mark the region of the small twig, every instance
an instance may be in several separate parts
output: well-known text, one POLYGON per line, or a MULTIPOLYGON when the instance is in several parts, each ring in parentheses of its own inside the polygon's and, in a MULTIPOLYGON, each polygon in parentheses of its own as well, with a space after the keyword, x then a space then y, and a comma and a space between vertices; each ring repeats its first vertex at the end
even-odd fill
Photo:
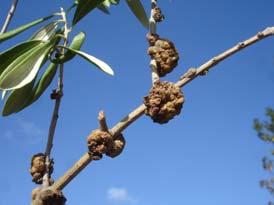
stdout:
POLYGON ((13 2, 7 16, 3 26, 1 30, 1 33, 5 33, 7 30, 9 25, 16 10, 17 4, 18 4, 18 0, 13 0, 13 2))
MULTIPOLYGON (((14 14, 15 13, 18 2, 18 0, 14 0, 9 11, 3 26, 1 30, 0 34, 2 34, 6 32, 11 21, 14 14)), ((7 93, 7 91, 3 90, 2 93, 2 100, 4 99, 7 93)))
POLYGON ((103 131, 107 132, 108 130, 108 124, 107 126, 105 114, 103 111, 100 111, 98 115, 98 119, 101 132, 102 131, 103 131))
POLYGON ((199 67, 197 69, 196 74, 189 78, 182 78, 175 84, 180 87, 181 87, 192 81, 194 79, 200 75, 202 75, 206 72, 211 68, 215 66, 222 61, 234 54, 255 43, 272 35, 274 35, 274 27, 271 27, 267 28, 263 31, 258 33, 254 36, 244 41, 239 43, 233 47, 218 55, 214 57, 199 67))
MULTIPOLYGON (((55 94, 55 104, 53 113, 50 126, 49 129, 48 139, 46 148, 45 152, 46 160, 47 171, 45 175, 43 177, 43 186, 46 187, 50 186, 50 179, 49 170, 51 161, 50 157, 52 148, 53 147, 53 143, 56 127, 59 115, 59 112, 61 101, 63 94, 63 79, 64 73, 63 75, 64 69, 64 64, 60 64, 59 71, 58 82, 57 89, 54 94, 55 94)), ((64 41, 63 45, 67 47, 67 40, 69 32, 66 15, 63 8, 61 8, 61 13, 62 19, 64 23, 64 34, 63 32, 64 37, 64 41)), ((65 51, 63 48, 61 51, 61 55, 63 55, 65 51)))
MULTIPOLYGON (((157 31, 156 22, 154 18, 154 9, 156 6, 157 5, 157 1, 155 0, 151 0, 151 12, 149 22, 149 30, 150 34, 156 34, 157 31)), ((153 58, 150 62, 151 73, 152 77, 152 84, 154 84, 157 80, 158 82, 160 78, 157 70, 157 65, 155 60, 153 58)))
MULTIPOLYGON (((191 68, 186 74, 182 76, 178 82, 176 82, 176 86, 183 87, 197 77, 207 71, 211 68, 215 66, 220 62, 224 60, 235 53, 240 51, 248 46, 253 44, 274 34, 274 27, 270 27, 243 42, 220 54, 210 60, 196 69, 191 68)), ((54 189, 61 190, 75 177, 92 161, 92 157, 89 153, 85 153, 78 162, 75 163, 72 168, 67 171, 64 175, 53 184, 52 188, 54 189)), ((136 120, 143 115, 146 109, 146 105, 142 104, 119 122, 110 130, 114 136, 120 133, 136 120)))

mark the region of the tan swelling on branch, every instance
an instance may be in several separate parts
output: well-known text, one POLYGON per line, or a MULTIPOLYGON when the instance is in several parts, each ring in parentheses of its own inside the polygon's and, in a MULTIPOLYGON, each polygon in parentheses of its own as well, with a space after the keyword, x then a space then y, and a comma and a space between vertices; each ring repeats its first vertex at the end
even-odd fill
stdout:
MULTIPOLYGON (((254 36, 244 41, 239 43, 233 47, 218 55, 214 57, 196 69, 195 68, 191 68, 181 77, 179 81, 175 83, 176 86, 181 87, 185 86, 187 84, 200 75, 202 75, 210 69, 215 66, 220 62, 224 60, 230 56, 255 43, 270 36, 274 35, 274 27, 270 27, 261 32, 260 32, 254 36)), ((69 170, 52 185, 52 188, 56 190, 61 190, 77 176, 92 160, 92 155, 89 153, 85 153, 69 170)), ((131 124, 144 114, 146 107, 144 104, 142 104, 134 110, 114 126, 110 131, 115 136, 119 134, 124 130, 131 124)))

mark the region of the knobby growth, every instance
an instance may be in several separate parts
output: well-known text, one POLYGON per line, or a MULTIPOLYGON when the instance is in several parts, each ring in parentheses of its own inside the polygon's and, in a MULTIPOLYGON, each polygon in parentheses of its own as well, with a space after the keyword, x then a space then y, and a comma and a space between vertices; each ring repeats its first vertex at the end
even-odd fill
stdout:
POLYGON ((237 44, 233 47, 214 57, 197 68, 191 68, 175 83, 160 80, 178 66, 179 54, 174 43, 170 39, 162 38, 157 32, 158 23, 163 22, 165 18, 156 0, 151 0, 151 7, 150 18, 148 18, 140 0, 125 0, 130 9, 142 24, 149 31, 146 36, 148 43, 148 54, 151 58, 150 65, 152 77, 152 87, 142 104, 109 130, 104 112, 100 111, 98 116, 99 128, 93 130, 87 138, 87 152, 61 177, 55 181, 51 178, 54 168, 53 158, 51 154, 55 131, 57 125, 63 92, 64 65, 77 55, 90 62, 100 70, 113 76, 114 72, 110 66, 101 60, 82 51, 81 48, 86 38, 85 33, 80 32, 69 41, 71 33, 77 23, 83 20, 86 15, 97 8, 108 15, 110 6, 119 4, 119 0, 75 0, 68 9, 61 8, 60 11, 7 32, 6 31, 15 11, 18 1, 13 1, 11 9, 8 15, 0 35, 0 43, 6 41, 30 28, 46 21, 50 21, 32 35, 30 39, 0 53, 0 88, 3 92, 2 98, 6 101, 1 115, 7 116, 21 111, 39 99, 51 83, 56 75, 58 75, 57 85, 49 97, 55 102, 49 128, 48 139, 45 151, 34 155, 31 160, 30 174, 34 183, 40 185, 32 191, 32 205, 63 205, 67 201, 62 191, 91 161, 102 159, 104 155, 114 158, 121 154, 126 144, 122 131, 144 114, 152 118, 153 122, 161 124, 167 123, 180 113, 186 98, 180 89, 199 76, 204 76, 209 70, 220 62, 237 52, 267 37, 274 35, 274 27, 270 27, 250 38, 237 44), (38 75, 42 67, 48 65, 44 73, 38 75), (69 22, 67 16, 73 14, 73 21, 69 22))

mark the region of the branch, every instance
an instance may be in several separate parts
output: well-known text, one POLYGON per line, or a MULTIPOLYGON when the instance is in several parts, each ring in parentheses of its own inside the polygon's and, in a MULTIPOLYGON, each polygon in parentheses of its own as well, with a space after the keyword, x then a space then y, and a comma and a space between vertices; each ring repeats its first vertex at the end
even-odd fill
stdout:
MULTIPOLYGON (((51 123, 49 129, 48 139, 46 148, 45 153, 46 159, 46 163, 47 171, 43 177, 43 186, 47 188, 50 184, 50 178, 49 169, 51 162, 50 156, 53 145, 53 143, 56 127, 59 115, 59 112, 61 101, 63 94, 63 80, 64 64, 61 64, 59 70, 59 72, 57 90, 54 90, 52 94, 51 93, 51 98, 55 100, 55 104, 54 109, 52 116, 51 123)), ((67 41, 69 30, 67 25, 67 21, 66 14, 63 9, 62 7, 61 9, 62 18, 63 20, 65 25, 64 26, 64 46, 67 46, 67 41)), ((63 55, 65 51, 63 48, 60 53, 63 55)))
MULTIPOLYGON (((149 30, 150 34, 156 34, 157 30, 156 22, 154 18, 154 9, 157 5, 157 0, 151 0, 151 12, 149 22, 149 30)), ((152 84, 153 84, 160 79, 157 68, 157 64, 155 60, 153 58, 150 62, 151 72, 152 80, 152 84)))
POLYGON ((3 26, 1 30, 1 33, 5 33, 6 32, 11 21, 16 9, 18 2, 18 0, 13 0, 13 2, 7 16, 3 26))
MULTIPOLYGON (((175 85, 181 87, 185 86, 187 84, 197 77, 204 74, 206 72, 211 68, 215 66, 220 62, 224 60, 230 56, 255 43, 272 35, 274 35, 274 27, 270 27, 252 37, 244 41, 239 43, 235 46, 220 54, 205 63, 196 69, 190 68, 181 78, 175 85)), ((92 161, 92 157, 89 153, 85 153, 78 162, 75 163, 72 168, 68 170, 65 174, 52 185, 52 189, 61 190, 75 177, 92 161)), ((111 132, 114 136, 120 133, 136 120, 144 114, 146 107, 144 104, 142 104, 128 115, 124 118, 111 129, 111 132)))
POLYGON ((108 132, 108 126, 106 120, 105 113, 102 111, 100 111, 98 115, 98 119, 99 123, 101 132, 102 131, 108 132))
POLYGON ((191 81, 195 78, 200 75, 202 75, 206 72, 211 68, 215 66, 222 61, 234 54, 255 43, 268 37, 272 35, 274 35, 274 27, 269 27, 267 28, 261 32, 258 33, 254 36, 244 41, 239 43, 233 47, 218 55, 214 57, 199 67, 197 68, 196 72, 193 76, 189 77, 181 77, 181 80, 176 83, 177 86, 181 87, 185 85, 191 81))

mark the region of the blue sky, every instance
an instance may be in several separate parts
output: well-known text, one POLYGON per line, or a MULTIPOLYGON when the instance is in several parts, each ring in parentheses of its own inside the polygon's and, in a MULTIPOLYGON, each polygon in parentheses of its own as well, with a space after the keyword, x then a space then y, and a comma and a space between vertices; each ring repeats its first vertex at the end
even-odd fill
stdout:
MULTIPOLYGON (((247 204, 251 205, 266 204, 271 196, 259 187, 258 181, 267 176, 261 167, 261 158, 269 152, 269 147, 257 139, 256 134, 252 128, 252 122, 255 117, 263 118, 265 106, 273 106, 274 98, 273 92, 274 84, 274 38, 272 37, 254 45, 228 59, 216 67, 205 77, 198 78, 183 89, 186 99, 182 114, 165 125, 154 124, 149 118, 144 116, 126 130, 124 134, 127 140, 127 145, 122 155, 115 159, 105 158, 88 166, 64 191, 68 199, 68 204, 88 205, 93 204, 116 205, 168 205, 172 204, 240 205, 247 204)), ((106 61, 112 66, 116 73, 114 77, 107 76, 80 58, 76 58, 65 66, 65 79, 64 96, 53 151, 55 162, 54 179, 60 177, 86 150, 86 136, 98 126, 97 115, 101 109, 105 110, 110 127, 140 104, 151 86, 151 79, 149 66, 149 58, 146 54, 147 44, 145 40, 146 31, 133 16, 123 1, 118 7, 112 7, 110 17, 96 11, 86 17, 75 29, 74 34, 80 31, 85 31, 87 35, 83 50, 106 61)), ((274 26, 274 17, 273 12, 274 4, 272 0, 251 1, 247 0, 212 0, 208 1, 196 0, 182 0, 162 1, 158 0, 167 19, 159 26, 158 33, 163 37, 172 40, 180 53, 180 64, 173 73, 163 79, 175 82, 190 67, 198 66, 215 55, 269 26, 274 26)), ((48 97, 55 84, 53 83, 48 92, 33 106, 18 114, 6 118, 0 117, 0 158, 2 169, 0 173, 0 205, 19 204, 29 204, 31 190, 35 187, 28 172, 31 155, 44 151, 49 122, 53 106, 48 97)), ((39 1, 29 0, 20 2, 10 28, 14 28, 20 25, 57 11, 61 5, 67 8, 72 1, 39 1)), ((0 45, 1 51, 28 38, 38 27, 0 45)), ((11 1, 3 1, 0 8, 0 20, 3 22, 11 1)), ((148 1, 143 1, 148 11, 150 6, 148 1)))

